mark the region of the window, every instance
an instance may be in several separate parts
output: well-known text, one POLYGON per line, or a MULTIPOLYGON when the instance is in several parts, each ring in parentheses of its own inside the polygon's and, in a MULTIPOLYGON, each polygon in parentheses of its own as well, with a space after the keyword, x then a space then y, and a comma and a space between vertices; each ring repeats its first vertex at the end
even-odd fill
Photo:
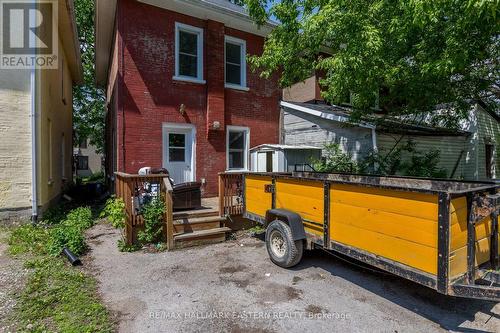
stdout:
POLYGON ((248 149, 249 143, 249 129, 245 127, 228 126, 227 131, 227 170, 248 170, 248 149))
POLYGON ((77 169, 80 170, 88 170, 88 156, 77 156, 77 169))
POLYGON ((177 133, 169 133, 168 144, 169 150, 168 155, 169 153, 169 162, 185 162, 186 140, 186 135, 177 133))
POLYGON ((225 79, 226 87, 233 88, 246 88, 246 41, 227 36, 225 38, 225 79))
POLYGON ((179 23, 175 23, 175 74, 174 79, 200 83, 204 83, 203 76, 203 29, 198 28, 179 23))

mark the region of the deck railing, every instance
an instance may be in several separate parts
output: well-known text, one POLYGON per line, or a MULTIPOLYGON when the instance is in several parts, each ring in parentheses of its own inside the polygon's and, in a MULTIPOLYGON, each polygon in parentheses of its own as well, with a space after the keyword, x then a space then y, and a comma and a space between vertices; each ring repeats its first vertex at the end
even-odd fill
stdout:
POLYGON ((173 248, 173 212, 172 187, 169 180, 168 175, 164 174, 150 175, 140 175, 117 172, 115 185, 116 187, 116 196, 123 199, 125 205, 126 217, 125 238, 128 245, 134 244, 136 236, 136 232, 144 226, 144 220, 138 209, 137 202, 141 193, 152 188, 156 188, 165 202, 164 229, 165 238, 168 250, 173 248))
POLYGON ((243 173, 223 172, 225 173, 219 173, 219 211, 221 216, 234 215, 239 215, 243 214, 243 173))

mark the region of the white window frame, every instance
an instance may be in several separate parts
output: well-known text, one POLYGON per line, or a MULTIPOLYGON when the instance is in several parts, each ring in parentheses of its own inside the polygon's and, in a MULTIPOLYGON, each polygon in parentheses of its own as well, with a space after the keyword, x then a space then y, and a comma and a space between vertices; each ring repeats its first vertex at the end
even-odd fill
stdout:
POLYGON ((248 165, 249 159, 250 134, 250 130, 248 127, 227 125, 226 128, 226 171, 248 171, 249 169, 248 165), (245 132, 245 141, 243 159, 244 157, 243 164, 243 168, 229 168, 229 132, 245 132))
POLYGON ((249 89, 246 82, 246 41, 244 40, 229 36, 226 35, 224 43, 224 75, 225 87, 228 88, 241 90, 248 91, 249 89), (226 44, 228 43, 235 44, 240 46, 240 51, 241 63, 240 70, 241 84, 239 85, 231 83, 226 83, 226 44))
POLYGON ((175 22, 175 62, 175 74, 173 77, 174 80, 184 81, 203 84, 206 82, 203 78, 203 29, 185 24, 175 22), (183 31, 197 35, 197 77, 194 77, 182 75, 179 74, 179 37, 180 31, 183 31))

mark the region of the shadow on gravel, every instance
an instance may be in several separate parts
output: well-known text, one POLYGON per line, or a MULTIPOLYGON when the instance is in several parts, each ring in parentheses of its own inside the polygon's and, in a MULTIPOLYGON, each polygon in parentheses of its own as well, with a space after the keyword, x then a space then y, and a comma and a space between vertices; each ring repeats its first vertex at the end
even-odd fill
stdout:
MULTIPOLYGON (((388 273, 383 272, 337 253, 331 254, 325 251, 317 249, 310 251, 306 251, 300 264, 290 269, 298 271, 312 267, 320 268, 335 276, 350 282, 432 321, 438 324, 444 329, 459 332, 470 333, 489 332, 478 329, 460 327, 465 321, 474 321, 476 313, 481 312, 492 317, 488 320, 500 320, 500 315, 491 312, 496 303, 488 301, 460 298, 442 295, 431 289, 388 273)), ((253 236, 261 241, 265 241, 265 233, 253 236)))

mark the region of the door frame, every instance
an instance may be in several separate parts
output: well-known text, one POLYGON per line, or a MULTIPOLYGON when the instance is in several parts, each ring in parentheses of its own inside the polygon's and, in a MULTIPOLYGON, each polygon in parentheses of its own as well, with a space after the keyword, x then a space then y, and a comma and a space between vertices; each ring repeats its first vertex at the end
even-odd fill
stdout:
POLYGON ((190 132, 192 145, 191 150, 191 180, 192 182, 196 181, 196 129, 195 125, 191 124, 173 123, 162 123, 162 167, 167 168, 167 156, 168 152, 167 149, 168 143, 167 145, 168 140, 167 133, 171 130, 186 130, 190 132))

